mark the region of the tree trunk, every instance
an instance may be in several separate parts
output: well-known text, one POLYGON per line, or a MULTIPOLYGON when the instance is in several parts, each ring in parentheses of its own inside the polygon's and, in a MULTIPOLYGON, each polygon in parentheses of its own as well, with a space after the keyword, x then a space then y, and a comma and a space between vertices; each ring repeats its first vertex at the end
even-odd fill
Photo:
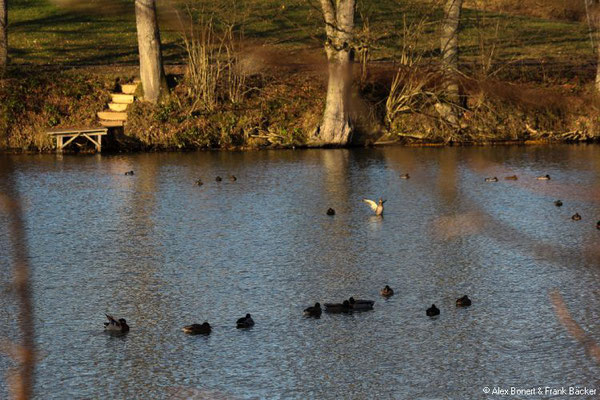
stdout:
POLYGON ((584 0, 585 9, 588 28, 590 40, 590 43, 593 51, 597 51, 596 50, 594 43, 594 31, 593 27, 590 13, 590 9, 592 5, 593 0, 584 0))
POLYGON ((144 99, 153 103, 157 103, 162 93, 167 90, 166 78, 164 71, 162 59, 160 35, 157 17, 155 0, 135 0, 136 27, 137 31, 139 52, 140 70, 140 76, 144 93, 144 99))
POLYGON ((588 25, 590 33, 590 39, 592 47, 596 52, 597 61, 595 83, 596 93, 600 93, 600 17, 599 13, 600 5, 600 0, 585 0, 585 6, 588 25))
POLYGON ((352 127, 350 119, 350 93, 352 85, 352 69, 351 44, 353 36, 355 0, 320 0, 326 25, 327 40, 325 46, 328 62, 329 79, 325 110, 322 123, 318 133, 320 142, 325 145, 344 146, 348 144, 352 135, 352 127))
POLYGON ((442 72, 444 75, 444 88, 449 101, 457 105, 460 101, 459 92, 459 87, 457 74, 458 68, 458 30, 463 0, 446 0, 444 7, 444 19, 442 23, 441 38, 442 72))
POLYGON ((596 41, 597 62, 596 70, 595 85, 596 93, 600 95, 600 41, 596 41))
POLYGON ((7 7, 7 0, 0 0, 0 77, 6 69, 8 62, 8 49, 7 26, 8 21, 7 16, 8 12, 7 7))

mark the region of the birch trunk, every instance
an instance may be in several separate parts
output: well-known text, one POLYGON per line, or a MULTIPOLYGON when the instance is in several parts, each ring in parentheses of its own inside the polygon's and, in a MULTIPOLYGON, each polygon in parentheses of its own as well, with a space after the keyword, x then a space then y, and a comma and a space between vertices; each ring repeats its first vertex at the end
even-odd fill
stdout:
POLYGON ((452 103, 457 104, 460 102, 459 91, 459 87, 457 75, 458 67, 458 33, 460 16, 463 0, 446 0, 444 7, 444 19, 442 24, 441 37, 442 71, 444 75, 444 87, 447 97, 452 103))
POLYGON ((319 139, 323 145, 342 146, 347 145, 351 139, 352 133, 352 126, 350 118, 350 93, 352 86, 352 69, 351 44, 353 36, 355 4, 356 0, 320 0, 325 21, 327 38, 325 49, 327 55, 329 78, 325 110, 322 123, 319 128, 319 139))
POLYGON ((0 0, 0 77, 6 69, 8 62, 8 49, 7 26, 8 21, 7 16, 8 12, 7 7, 7 0, 0 0))
POLYGON ((153 103, 157 103, 162 93, 166 91, 167 87, 162 58, 160 35, 156 10, 155 0, 135 0, 136 26, 137 30, 140 66, 140 76, 144 93, 144 99, 153 103))
POLYGON ((590 39, 592 47, 596 52, 597 61, 595 83, 596 93, 600 93, 600 25, 599 14, 600 0, 584 0, 585 4, 586 14, 588 26, 590 33, 590 39))

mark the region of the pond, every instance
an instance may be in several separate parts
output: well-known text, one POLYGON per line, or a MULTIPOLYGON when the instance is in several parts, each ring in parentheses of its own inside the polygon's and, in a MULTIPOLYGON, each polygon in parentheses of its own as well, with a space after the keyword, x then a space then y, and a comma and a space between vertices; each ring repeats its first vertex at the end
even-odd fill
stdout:
MULTIPOLYGON (((590 339, 600 344, 600 229, 600 147, 592 145, 419 148, 398 147, 346 150, 315 150, 75 156, 12 156, 24 211, 34 293, 36 341, 40 353, 36 369, 36 398, 199 398, 224 399, 271 398, 363 399, 368 398, 429 399, 485 398, 484 388, 582 387, 600 390, 600 362, 589 352, 590 339), (339 302, 350 297, 375 300, 374 311, 324 315, 319 319, 303 318, 303 309, 315 303, 339 302), (552 299, 558 297, 589 339, 581 340, 561 322, 552 299), (126 318, 132 330, 125 336, 103 333, 104 313, 126 318), (180 331, 184 325, 206 321, 214 327, 210 336, 189 336, 180 331), (386 199, 384 217, 376 217, 362 198, 386 199), (251 312, 256 326, 247 330, 236 329, 235 320, 251 312), (457 308, 454 301, 465 293, 474 301, 470 308, 457 308), (434 320, 424 314, 433 302, 442 311, 434 320), (378 293, 387 283, 396 293, 386 300, 378 293), (536 180, 536 176, 550 174, 550 181, 536 180), (325 215, 329 207, 336 210, 335 216, 325 215), (499 182, 483 181, 497 175, 499 182), (582 221, 570 219, 577 211, 582 221), (516 173, 518 180, 503 180, 516 173)), ((15 338, 15 301, 5 287, 0 298, 3 337, 15 338)), ((5 283, 12 263, 6 214, 0 214, 0 262, 5 283)), ((12 363, 2 356, 0 366, 3 379, 12 363)), ((5 383, 0 386, 0 397, 7 397, 5 383)), ((550 394, 515 398, 553 398, 550 394)))

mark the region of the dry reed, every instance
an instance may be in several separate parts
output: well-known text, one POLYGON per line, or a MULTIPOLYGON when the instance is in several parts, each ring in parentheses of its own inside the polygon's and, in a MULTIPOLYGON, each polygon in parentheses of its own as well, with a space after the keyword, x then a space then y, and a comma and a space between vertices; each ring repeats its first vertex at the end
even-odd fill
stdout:
POLYGON ((417 45, 427 24, 427 19, 422 19, 414 23, 407 24, 405 17, 404 19, 402 37, 402 43, 399 60, 400 65, 391 85, 389 95, 386 101, 385 110, 386 123, 391 127, 398 115, 411 112, 416 112, 427 103, 428 98, 432 97, 432 93, 427 92, 425 88, 434 75, 431 71, 421 72, 418 71, 417 66, 422 62, 424 54, 424 50, 420 50, 417 45))
POLYGON ((234 30, 234 22, 218 28, 224 24, 216 24, 212 17, 206 19, 203 12, 195 12, 187 7, 187 24, 177 12, 181 27, 183 46, 187 55, 187 65, 186 78, 188 82, 189 91, 188 96, 193 99, 192 106, 192 112, 201 109, 210 112, 214 111, 223 100, 227 100, 235 104, 241 103, 246 93, 246 75, 240 61, 239 41, 234 30))

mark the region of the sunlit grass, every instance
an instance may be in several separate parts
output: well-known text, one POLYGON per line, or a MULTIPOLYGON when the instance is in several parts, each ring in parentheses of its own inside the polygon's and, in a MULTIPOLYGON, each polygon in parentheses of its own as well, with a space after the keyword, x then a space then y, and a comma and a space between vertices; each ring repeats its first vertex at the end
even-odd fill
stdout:
MULTIPOLYGON (((10 55, 13 64, 72 64, 76 65, 107 64, 135 64, 137 57, 137 48, 133 2, 120 2, 115 10, 91 12, 90 7, 82 9, 63 7, 46 0, 15 0, 9 2, 9 35, 10 55)), ((557 21, 495 13, 485 13, 472 9, 464 9, 461 36, 461 52, 463 63, 475 62, 481 58, 482 40, 485 48, 496 44, 495 61, 500 63, 521 60, 543 60, 550 62, 586 63, 594 60, 586 25, 579 22, 557 21)), ((253 0, 221 2, 216 6, 211 1, 186 1, 191 7, 207 10, 211 7, 218 7, 216 19, 234 21, 239 29, 243 29, 245 38, 256 43, 273 46, 283 50, 306 49, 320 49, 323 38, 322 25, 316 2, 311 3, 306 0, 253 0)), ((422 2, 392 0, 366 1, 359 2, 357 22, 357 30, 363 26, 363 19, 368 19, 374 40, 372 55, 374 60, 393 60, 398 55, 404 16, 409 22, 425 17, 431 22, 420 42, 429 58, 438 56, 438 22, 442 14, 438 8, 424 6, 422 2)), ((184 54, 180 45, 179 24, 173 16, 173 3, 181 6, 184 2, 160 3, 163 49, 167 63, 182 63, 184 54)))

